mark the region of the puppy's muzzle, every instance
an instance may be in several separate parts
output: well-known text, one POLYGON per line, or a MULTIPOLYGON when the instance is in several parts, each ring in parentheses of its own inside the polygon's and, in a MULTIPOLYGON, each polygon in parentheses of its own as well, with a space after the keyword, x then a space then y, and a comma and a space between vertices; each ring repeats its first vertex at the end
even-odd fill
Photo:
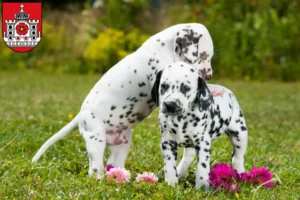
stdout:
POLYGON ((203 77, 205 81, 206 79, 206 81, 211 79, 212 77, 212 70, 210 69, 207 70, 205 69, 201 70, 200 69, 198 73, 202 76, 202 79, 203 77))
POLYGON ((178 115, 182 113, 183 109, 182 109, 178 100, 173 101, 163 102, 162 109, 162 113, 170 115, 178 115))

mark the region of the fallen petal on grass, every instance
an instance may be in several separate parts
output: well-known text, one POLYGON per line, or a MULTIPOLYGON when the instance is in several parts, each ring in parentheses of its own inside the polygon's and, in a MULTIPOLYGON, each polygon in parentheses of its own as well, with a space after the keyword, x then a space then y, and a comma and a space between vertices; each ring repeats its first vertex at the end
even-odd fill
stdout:
POLYGON ((150 172, 145 172, 141 174, 138 174, 136 178, 136 182, 138 182, 145 181, 145 182, 154 184, 157 183, 158 179, 158 178, 154 173, 150 172))
POLYGON ((131 175, 130 172, 125 169, 119 168, 111 168, 108 172, 107 170, 106 176, 107 174, 107 181, 115 181, 117 183, 123 183, 130 182, 131 175))

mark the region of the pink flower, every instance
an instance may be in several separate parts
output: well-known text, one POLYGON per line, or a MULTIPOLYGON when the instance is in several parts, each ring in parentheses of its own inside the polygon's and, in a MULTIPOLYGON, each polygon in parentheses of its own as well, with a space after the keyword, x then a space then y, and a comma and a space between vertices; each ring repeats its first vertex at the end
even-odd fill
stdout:
POLYGON ((230 192, 238 192, 239 194, 240 190, 238 189, 238 185, 236 184, 232 184, 229 189, 230 192))
POLYGON ((254 186, 258 186, 265 183, 267 184, 263 185, 268 188, 270 188, 274 187, 275 184, 271 182, 267 183, 266 182, 270 181, 273 177, 273 175, 272 173, 268 171, 268 169, 264 167, 260 168, 260 169, 255 166, 254 166, 250 173, 242 175, 243 179, 244 180, 250 183, 254 186))
POLYGON ((139 174, 137 175, 136 180, 137 182, 144 181, 148 183, 150 183, 155 184, 158 180, 158 178, 154 173, 150 172, 145 172, 141 174, 139 174))
POLYGON ((107 173, 109 171, 111 170, 109 169, 116 168, 112 165, 107 165, 106 168, 107 173))
POLYGON ((211 186, 215 188, 215 189, 220 187, 225 189, 229 191, 237 191, 238 186, 236 184, 232 184, 236 181, 240 181, 241 180, 240 176, 237 171, 237 170, 232 169, 232 167, 225 163, 219 163, 221 164, 216 164, 211 170, 209 180, 211 186))
POLYGON ((125 183, 130 181, 130 172, 124 169, 120 168, 116 168, 112 167, 114 168, 110 168, 109 172, 108 170, 106 174, 107 176, 107 180, 110 181, 114 180, 117 183, 125 183))

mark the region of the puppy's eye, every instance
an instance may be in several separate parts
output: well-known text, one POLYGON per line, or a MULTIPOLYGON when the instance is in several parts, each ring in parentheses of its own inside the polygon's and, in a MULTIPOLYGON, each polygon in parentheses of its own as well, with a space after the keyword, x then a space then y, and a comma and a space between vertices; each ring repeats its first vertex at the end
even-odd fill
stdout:
POLYGON ((191 89, 188 85, 182 84, 181 83, 180 90, 183 94, 184 94, 190 91, 191 89))
POLYGON ((169 85, 165 83, 164 82, 161 86, 162 89, 168 89, 169 85))
POLYGON ((163 83, 162 82, 161 89, 161 94, 164 94, 169 88, 170 87, 169 84, 163 83))

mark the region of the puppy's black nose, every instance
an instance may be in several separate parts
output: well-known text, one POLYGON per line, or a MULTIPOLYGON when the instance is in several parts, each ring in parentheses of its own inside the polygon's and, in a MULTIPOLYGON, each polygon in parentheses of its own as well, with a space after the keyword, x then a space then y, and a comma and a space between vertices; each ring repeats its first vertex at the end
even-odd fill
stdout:
POLYGON ((205 75, 205 80, 210 80, 212 77, 212 75, 208 74, 205 75))
POLYGON ((181 108, 177 102, 173 101, 169 101, 167 102, 163 102, 163 105, 162 112, 166 114, 179 114, 181 112, 181 108))

